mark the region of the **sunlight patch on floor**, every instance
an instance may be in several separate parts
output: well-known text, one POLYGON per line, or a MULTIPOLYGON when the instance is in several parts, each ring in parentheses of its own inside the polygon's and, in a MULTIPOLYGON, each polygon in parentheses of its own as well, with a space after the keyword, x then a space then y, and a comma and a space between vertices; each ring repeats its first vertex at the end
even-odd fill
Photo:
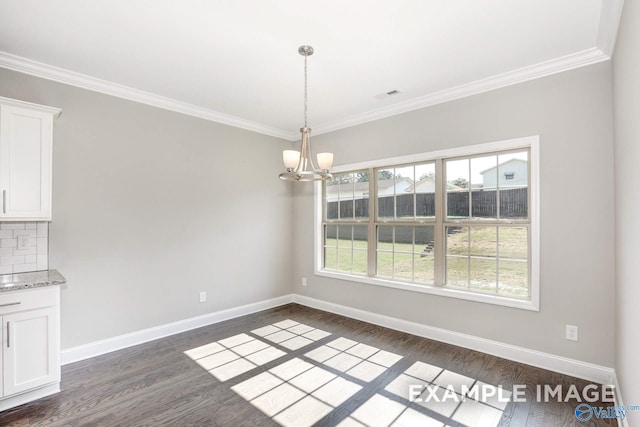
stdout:
MULTIPOLYGON (((354 411, 348 418, 337 426, 343 427, 356 426, 375 427, 379 426, 406 427, 411 426, 442 427, 448 424, 426 414, 432 412, 466 426, 481 427, 496 427, 500 421, 507 403, 495 396, 482 402, 475 400, 469 390, 480 389, 485 384, 474 379, 433 365, 418 361, 398 376, 383 389, 403 399, 399 402, 378 394, 373 396, 354 411), (424 413, 410 407, 411 403, 417 404, 426 409, 424 413)), ((503 396, 509 398, 512 394, 504 389, 503 396)))
POLYGON ((362 387, 319 367, 298 358, 294 358, 269 370, 236 385, 231 388, 265 414, 284 426, 311 426, 363 388, 362 387))
POLYGON ((324 345, 305 354, 305 356, 325 365, 366 382, 372 381, 384 372, 391 366, 401 359, 401 355, 385 351, 378 348, 354 341, 346 338, 340 337, 324 345))
MULTIPOLYGON (((286 427, 306 427, 315 424, 358 393, 364 401, 345 417, 344 413, 335 414, 339 427, 369 427, 446 426, 451 423, 477 427, 497 427, 508 403, 496 396, 483 398, 469 391, 482 386, 493 387, 477 380, 418 360, 393 378, 381 376, 404 358, 401 355, 341 336, 328 342, 323 338, 330 337, 331 333, 289 319, 188 350, 183 352, 222 383, 287 355, 290 359, 231 386, 232 390, 277 423, 286 427), (296 351, 320 340, 324 341, 305 353, 296 351), (367 387, 379 387, 369 393, 367 387)), ((503 391, 503 395, 510 397, 510 393, 503 391)))
MULTIPOLYGON (((288 353, 250 335, 243 333, 183 352, 219 380, 223 382, 277 359, 288 353)), ((286 320, 251 331, 251 333, 291 350, 299 349, 332 334, 291 320, 286 320)))

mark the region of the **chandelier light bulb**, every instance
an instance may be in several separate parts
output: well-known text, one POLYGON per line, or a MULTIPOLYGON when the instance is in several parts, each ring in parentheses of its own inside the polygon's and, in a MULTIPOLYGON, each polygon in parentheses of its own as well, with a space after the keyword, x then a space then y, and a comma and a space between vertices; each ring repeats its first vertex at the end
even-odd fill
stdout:
POLYGON ((318 165, 321 170, 328 170, 332 167, 333 163, 333 153, 330 153, 327 152, 323 153, 318 153, 317 156, 318 165))
POLYGON ((297 168, 300 158, 300 152, 295 150, 283 150, 283 160, 285 168, 287 171, 297 168))

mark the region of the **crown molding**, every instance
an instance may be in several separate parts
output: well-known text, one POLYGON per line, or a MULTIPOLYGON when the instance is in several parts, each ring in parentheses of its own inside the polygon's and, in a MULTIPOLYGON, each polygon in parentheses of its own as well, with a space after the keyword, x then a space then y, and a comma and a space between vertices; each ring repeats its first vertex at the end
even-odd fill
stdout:
POLYGON ((315 127, 314 134, 318 135, 397 115, 408 112, 478 94, 558 73, 604 61, 611 59, 599 49, 595 47, 586 50, 493 76, 405 101, 380 108, 315 127))
POLYGON ((0 67, 62 83, 117 97, 171 111, 176 112, 230 126, 247 130, 266 135, 289 140, 297 139, 297 134, 212 110, 166 97, 119 84, 72 71, 0 51, 0 67))
MULTIPOLYGON (((610 56, 597 46, 586 50, 486 78, 412 99, 341 119, 314 127, 313 135, 319 135, 447 102, 585 66, 608 60, 610 56)), ((291 141, 297 140, 300 135, 296 132, 290 132, 158 95, 42 63, 0 51, 0 67, 71 85, 176 112, 231 126, 291 141)), ((598 40, 602 39, 606 49, 612 50, 620 17, 622 0, 610 0, 618 4, 617 12, 603 7, 601 21, 608 24, 604 30, 602 24, 598 40)))
POLYGON ((596 45, 602 52, 610 58, 613 56, 620 22, 624 3, 624 0, 604 0, 602 3, 600 17, 598 35, 596 45))

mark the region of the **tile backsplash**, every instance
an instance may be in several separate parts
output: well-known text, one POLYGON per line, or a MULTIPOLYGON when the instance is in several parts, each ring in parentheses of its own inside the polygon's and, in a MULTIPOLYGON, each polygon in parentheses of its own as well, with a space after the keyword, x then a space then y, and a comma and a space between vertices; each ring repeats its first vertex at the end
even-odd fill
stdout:
POLYGON ((0 222, 0 274, 7 274, 43 270, 48 270, 48 222, 0 222))

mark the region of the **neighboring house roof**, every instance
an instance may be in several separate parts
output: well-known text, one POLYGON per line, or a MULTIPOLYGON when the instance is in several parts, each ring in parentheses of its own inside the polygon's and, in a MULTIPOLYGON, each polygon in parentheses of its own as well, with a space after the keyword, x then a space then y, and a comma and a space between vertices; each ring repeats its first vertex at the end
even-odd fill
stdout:
POLYGON ((431 182, 435 183, 435 181, 433 179, 426 177, 409 186, 405 191, 409 192, 413 192, 415 187, 426 182, 431 182))
POLYGON ((516 161, 524 163, 526 163, 529 161, 525 160, 516 158, 512 158, 508 160, 504 162, 503 162, 496 166, 493 166, 480 172, 480 174, 484 174, 489 171, 494 170, 498 167, 500 167, 512 162, 516 161))
MULTIPOLYGON (((378 181, 377 185, 379 190, 382 189, 387 189, 394 186, 396 183, 400 183, 405 182, 412 183, 412 180, 409 178, 401 177, 396 180, 392 179, 382 180, 378 181)), ((356 182, 353 187, 355 191, 367 191, 369 188, 369 181, 365 182, 356 182)), ((332 185, 328 185, 326 188, 327 193, 338 193, 338 188, 340 187, 345 188, 345 186, 332 185)))
MULTIPOLYGON (((435 181, 434 179, 429 177, 425 177, 414 184, 408 187, 405 191, 408 192, 413 192, 415 187, 417 187, 427 182, 433 183, 435 189, 435 181)), ((447 185, 447 189, 450 190, 454 191, 461 190, 465 190, 464 188, 448 183, 447 185)))
MULTIPOLYGON (((356 182, 353 187, 349 186, 350 188, 355 188, 356 191, 364 191, 368 190, 369 186, 369 182, 356 182)), ((344 192, 345 188, 346 190, 346 185, 327 185, 326 189, 327 193, 337 193, 339 188, 342 187, 344 192)), ((394 180, 389 180, 392 181, 394 180)))

